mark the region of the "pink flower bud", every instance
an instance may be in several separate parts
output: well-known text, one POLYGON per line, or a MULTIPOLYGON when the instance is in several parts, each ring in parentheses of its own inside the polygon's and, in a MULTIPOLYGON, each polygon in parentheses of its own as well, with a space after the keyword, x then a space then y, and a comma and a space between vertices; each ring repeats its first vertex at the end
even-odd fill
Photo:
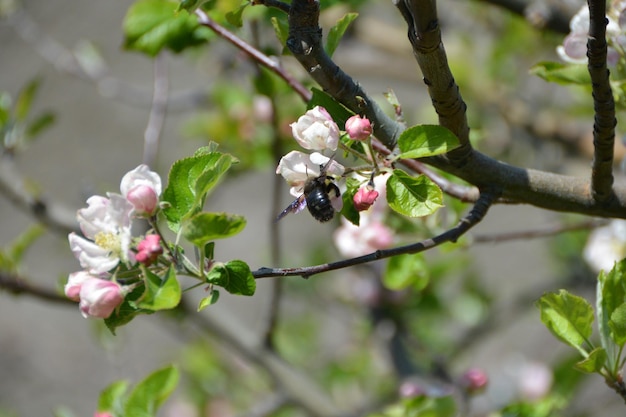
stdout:
POLYGON ((107 412, 95 412, 94 415, 94 417, 113 417, 113 415, 111 413, 107 412))
POLYGON ((477 368, 471 368, 463 374, 460 380, 460 384, 465 389, 467 393, 472 394, 482 392, 486 387, 488 383, 488 377, 486 373, 481 369, 477 368))
POLYGON ((141 215, 153 215, 158 205, 159 199, 155 191, 152 187, 145 185, 139 185, 129 190, 126 196, 127 200, 133 205, 136 214, 141 215))
POLYGON ((372 132, 372 126, 370 121, 366 118, 362 118, 358 115, 354 115, 347 120, 345 124, 345 129, 351 140, 356 140, 361 141, 365 140, 371 136, 372 132))
POLYGON ((134 206, 135 213, 139 215, 152 215, 156 210, 162 186, 160 176, 155 172, 151 171, 147 165, 143 164, 123 176, 120 186, 121 194, 134 206))
POLYGON ((82 285, 80 291, 80 309, 83 317, 108 318, 112 313, 124 300, 124 292, 119 284, 115 282, 97 278, 85 280, 82 285))
POLYGON ((377 191, 368 185, 359 189, 353 198, 353 202, 355 207, 357 211, 364 211, 370 208, 375 202, 379 195, 378 191, 377 191))
POLYGON ((160 243, 160 235, 152 234, 147 236, 138 244, 137 248, 138 252, 135 257, 138 262, 148 266, 155 262, 159 256, 163 253, 163 249, 160 243))
POLYGON ((78 271, 70 274, 67 282, 64 289, 65 295, 70 299, 74 301, 80 301, 80 290, 84 282, 89 279, 97 278, 86 271, 78 271))

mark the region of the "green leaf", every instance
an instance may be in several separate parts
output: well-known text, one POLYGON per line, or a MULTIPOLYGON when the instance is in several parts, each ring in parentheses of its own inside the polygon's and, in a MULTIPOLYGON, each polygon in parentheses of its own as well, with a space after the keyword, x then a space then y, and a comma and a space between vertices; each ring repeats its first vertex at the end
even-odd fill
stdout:
POLYGON ((346 191, 342 194, 343 206, 341 213, 344 217, 354 225, 359 226, 360 216, 354 205, 353 198, 358 190, 361 182, 354 178, 346 178, 346 191))
POLYGON ((145 268, 145 291, 142 297, 136 304, 138 308, 154 311, 169 309, 175 308, 179 304, 181 297, 181 289, 173 266, 170 266, 163 278, 160 277, 149 270, 145 268))
POLYGON ((566 64, 554 62, 541 62, 530 68, 530 74, 535 75, 549 82, 553 82, 564 85, 590 85, 591 82, 589 73, 586 64, 566 64))
POLYGON ((396 169, 389 178, 386 185, 387 199, 390 207, 395 211, 401 214, 411 217, 419 217, 431 214, 443 206, 443 195, 441 189, 427 177, 423 175, 416 177, 412 177, 403 171, 396 169))
POLYGON ((348 13, 341 18, 337 22, 329 31, 327 38, 326 45, 325 49, 328 56, 332 57, 340 41, 351 22, 356 19, 359 13, 348 13))
POLYGON ((622 303, 620 306, 615 309, 612 313, 608 324, 611 330, 611 337, 614 342, 621 348, 626 342, 626 303, 622 303))
POLYGON ((429 279, 429 273, 422 254, 406 254, 392 257, 387 264, 387 268, 383 277, 383 283, 385 287, 391 290, 402 290, 411 286, 418 291, 422 290, 428 285, 429 279))
POLYGON ((241 28, 243 25, 242 19, 242 15, 247 6, 251 4, 250 1, 246 0, 236 9, 233 11, 227 12, 225 16, 228 23, 229 23, 238 28, 241 28))
POLYGON ((56 115, 51 112, 46 112, 35 118, 32 122, 28 123, 25 134, 28 138, 32 138, 43 132, 46 129, 52 126, 56 120, 56 115))
POLYGON ((276 35, 281 44, 284 48, 284 51, 289 51, 286 47, 286 42, 289 36, 289 28, 287 20, 284 18, 271 17, 271 23, 274 29, 276 35))
POLYGON ((583 356, 587 356, 585 350, 580 346, 589 340, 592 332, 593 314, 593 310, 590 304, 586 300, 581 297, 571 294, 565 290, 560 290, 559 294, 549 293, 544 295, 537 301, 537 305, 540 309, 541 313, 541 320, 555 336, 563 342, 577 349, 583 356))
POLYGON ((246 295, 250 296, 254 294, 256 287, 256 282, 251 272, 249 267, 245 262, 238 260, 233 260, 223 264, 216 264, 207 275, 207 282, 223 287, 227 291, 232 294, 242 295, 246 295))
POLYGON ((200 149, 191 157, 176 161, 171 168, 168 179, 168 184, 163 193, 163 200, 169 204, 163 210, 169 226, 174 232, 178 232, 184 220, 191 217, 201 211, 209 192, 223 176, 233 163, 238 161, 231 156, 214 151, 214 147, 205 147, 200 149))
POLYGON ((155 371, 137 385, 130 394, 127 402, 124 408, 124 415, 136 417, 154 417, 159 407, 175 389, 178 383, 179 377, 179 372, 173 365, 157 371, 155 371))
POLYGON ((16 100, 14 111, 14 117, 17 122, 24 122, 27 118, 32 108, 32 104, 39 89, 41 83, 40 79, 36 78, 28 83, 20 92, 16 100))
POLYGON ((143 313, 152 313, 151 311, 139 309, 136 305, 137 300, 144 294, 145 290, 143 286, 138 286, 125 296, 124 302, 108 317, 104 321, 106 326, 113 335, 115 332, 116 328, 124 325, 130 322, 136 315, 143 313))
POLYGON ((127 381, 117 381, 107 386, 99 395, 97 410, 100 412, 109 412, 111 413, 118 410, 122 410, 122 406, 129 384, 127 381))
POLYGON ((213 213, 203 212, 195 215, 184 224, 183 231, 183 236, 197 246, 202 248, 208 242, 217 239, 226 238, 234 235, 240 232, 246 226, 246 219, 242 216, 225 213, 213 213))
POLYGON ((458 146, 459 144, 458 138, 449 130, 443 126, 435 125, 417 125, 406 129, 398 139, 398 145, 401 153, 397 158, 402 159, 421 158, 446 153, 458 146))
POLYGON ((581 371, 588 373, 593 373, 600 372, 605 365, 606 365, 607 357, 606 351, 602 347, 598 347, 589 353, 589 356, 580 362, 576 363, 575 368, 581 371))
POLYGON ((152 56, 157 55, 161 50, 166 48, 178 53, 186 48, 206 42, 209 36, 209 30, 200 26, 196 17, 185 10, 177 11, 176 3, 165 0, 140 0, 132 5, 129 9, 123 23, 123 30, 125 35, 124 48, 139 51, 152 56))
POLYGON ((177 8, 177 12, 184 10, 188 11, 190 13, 194 12, 197 8, 201 7, 204 3, 206 3, 211 0, 182 0, 177 8))
MULTIPOLYGON (((598 326, 602 347, 604 347, 607 353, 609 362, 609 368, 614 369, 618 360, 619 350, 615 346, 616 341, 615 337, 620 335, 622 331, 617 328, 613 329, 620 321, 618 315, 614 318, 618 321, 613 321, 613 314, 626 300, 625 275, 626 277, 626 261, 622 261, 615 264, 614 268, 609 272, 601 271, 598 277, 596 296, 596 305, 598 321, 598 326), (618 330, 617 335, 614 330, 618 330)), ((621 336, 616 338, 621 341, 621 336)))
POLYGON ((199 312, 206 308, 207 307, 214 304, 218 301, 220 293, 217 290, 213 289, 208 296, 201 299, 198 305, 197 311, 199 312))

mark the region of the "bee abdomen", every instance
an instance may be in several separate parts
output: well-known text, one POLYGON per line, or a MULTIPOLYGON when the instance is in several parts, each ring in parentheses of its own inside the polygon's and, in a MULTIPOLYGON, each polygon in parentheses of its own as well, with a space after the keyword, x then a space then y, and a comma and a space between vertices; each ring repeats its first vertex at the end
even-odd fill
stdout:
POLYGON ((329 197, 325 190, 320 187, 315 187, 311 192, 307 194, 306 199, 308 210, 315 219, 321 222, 326 222, 331 220, 334 215, 334 208, 333 208, 329 197))

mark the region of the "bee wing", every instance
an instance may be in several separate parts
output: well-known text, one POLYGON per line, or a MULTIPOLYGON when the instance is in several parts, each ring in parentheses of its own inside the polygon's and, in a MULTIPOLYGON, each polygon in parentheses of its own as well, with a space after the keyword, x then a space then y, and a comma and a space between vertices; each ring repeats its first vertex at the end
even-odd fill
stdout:
POLYGON ((306 198, 304 194, 303 194, 295 200, 288 206, 276 217, 275 222, 277 222, 287 215, 287 214, 292 213, 296 214, 303 210, 306 206, 306 198))

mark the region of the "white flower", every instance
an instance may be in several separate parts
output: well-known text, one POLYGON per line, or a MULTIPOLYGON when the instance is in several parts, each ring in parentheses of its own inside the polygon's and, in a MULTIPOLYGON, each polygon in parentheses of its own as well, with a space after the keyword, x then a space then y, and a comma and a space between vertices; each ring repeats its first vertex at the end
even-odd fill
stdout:
POLYGON ((151 171, 147 165, 143 164, 124 175, 121 181, 120 188, 122 195, 134 206, 136 215, 153 215, 156 209, 162 189, 161 178, 156 172, 151 171))
POLYGON ((77 216, 80 227, 86 239, 72 232, 68 237, 71 249, 83 268, 93 275, 100 275, 114 268, 121 261, 127 263, 135 260, 130 250, 131 232, 131 221, 130 214, 134 207, 123 197, 117 194, 108 194, 109 198, 98 196, 92 196, 87 201, 88 207, 78 210, 77 216))
POLYGON ((291 124, 292 133, 297 142, 305 149, 316 150, 323 150, 327 149, 336 150, 338 145, 340 134, 339 128, 330 115, 323 107, 316 106, 299 118, 297 122, 291 124))
POLYGON ((626 257, 626 220, 613 220, 610 224, 596 229, 591 233, 583 252, 583 256, 585 260, 596 273, 602 270, 609 272, 613 267, 614 263, 621 260, 626 257))
POLYGON ((276 170, 276 173, 284 177, 291 187, 290 192, 293 196, 298 197, 303 193, 305 184, 308 179, 314 178, 319 176, 321 171, 321 167, 325 167, 326 174, 332 176, 342 176, 345 170, 343 166, 334 160, 329 163, 330 159, 319 153, 314 153, 310 155, 299 151, 293 151, 282 157, 276 170))

